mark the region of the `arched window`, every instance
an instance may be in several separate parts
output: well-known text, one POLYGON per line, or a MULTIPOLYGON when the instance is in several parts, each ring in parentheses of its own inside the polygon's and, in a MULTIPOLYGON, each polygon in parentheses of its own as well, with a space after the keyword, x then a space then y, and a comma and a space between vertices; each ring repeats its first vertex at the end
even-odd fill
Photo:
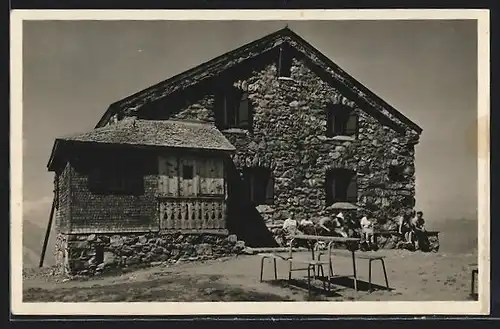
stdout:
POLYGON ((356 203, 358 198, 357 175, 355 171, 344 169, 331 169, 326 174, 326 200, 327 206, 337 202, 347 202, 356 203))
POLYGON ((342 136, 347 136, 356 137, 358 130, 358 116, 354 110, 347 106, 338 104, 336 105, 331 105, 327 107, 327 124, 326 131, 327 137, 342 136))

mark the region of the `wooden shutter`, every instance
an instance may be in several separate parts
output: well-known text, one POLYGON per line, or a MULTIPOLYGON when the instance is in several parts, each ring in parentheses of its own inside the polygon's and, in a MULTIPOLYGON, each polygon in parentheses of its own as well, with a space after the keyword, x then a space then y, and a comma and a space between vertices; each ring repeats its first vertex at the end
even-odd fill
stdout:
POLYGON ((358 115, 353 111, 348 115, 347 120, 345 126, 344 134, 347 136, 355 136, 357 135, 358 127, 358 115))
POLYGON ((239 111, 238 115, 239 123, 238 121, 239 126, 246 127, 249 125, 249 107, 248 94, 247 92, 243 92, 240 99, 239 106, 239 111))
POLYGON ((265 202, 268 204, 272 204, 274 200, 274 178, 271 172, 269 171, 267 175, 267 181, 265 195, 265 202))
POLYGON ((353 203, 357 202, 357 195, 358 191, 357 186, 357 175, 354 173, 351 177, 349 183, 347 187, 346 196, 347 201, 349 202, 353 202, 353 203))

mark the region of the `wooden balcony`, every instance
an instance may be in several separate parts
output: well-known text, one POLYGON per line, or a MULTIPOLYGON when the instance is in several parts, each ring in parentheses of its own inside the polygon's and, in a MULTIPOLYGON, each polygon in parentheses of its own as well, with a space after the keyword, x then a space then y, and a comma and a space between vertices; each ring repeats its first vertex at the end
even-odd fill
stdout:
POLYGON ((225 201, 223 196, 198 196, 194 197, 158 197, 160 217, 160 229, 169 230, 181 230, 185 231, 194 230, 222 230, 226 229, 225 214, 226 206, 225 201))

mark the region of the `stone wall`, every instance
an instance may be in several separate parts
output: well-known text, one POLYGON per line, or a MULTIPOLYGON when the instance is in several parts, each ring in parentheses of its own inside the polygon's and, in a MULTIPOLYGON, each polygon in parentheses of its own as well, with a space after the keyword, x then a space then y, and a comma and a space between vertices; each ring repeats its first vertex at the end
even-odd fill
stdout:
MULTIPOLYGON (((343 168, 357 171, 358 205, 370 209, 382 230, 396 227, 395 217, 413 209, 415 203, 414 146, 418 141, 418 134, 407 128, 403 131, 396 131, 389 121, 375 118, 362 109, 351 99, 344 96, 334 87, 319 78, 303 61, 294 59, 291 79, 279 79, 276 75, 276 65, 272 64, 235 79, 234 85, 248 91, 253 113, 253 126, 251 130, 231 129, 222 131, 238 150, 232 159, 237 169, 247 166, 261 166, 271 168, 275 178, 275 204, 259 206, 259 210, 266 223, 278 223, 287 217, 292 209, 301 218, 317 218, 334 214, 339 210, 333 209, 326 204, 325 180, 327 170, 335 168, 343 168), (357 137, 326 137, 326 108, 332 104, 342 104, 351 108, 359 115, 359 132, 357 137), (404 178, 399 181, 391 181, 388 170, 391 165, 403 166, 404 178)), ((203 109, 203 115, 199 116, 192 105, 174 115, 178 118, 205 120, 207 109, 213 102, 207 102, 205 95, 199 107, 203 109)), ((404 127, 403 123, 394 118, 397 127, 404 127)), ((218 112, 212 107, 213 114, 218 112)))
POLYGON ((238 241, 236 236, 232 235, 211 233, 191 234, 164 232, 164 233, 109 234, 86 234, 74 235, 58 234, 57 239, 55 253, 60 272, 71 275, 94 275, 115 270, 123 267, 151 265, 162 263, 173 263, 181 261, 190 261, 212 259, 240 254, 246 245, 242 241, 238 241))

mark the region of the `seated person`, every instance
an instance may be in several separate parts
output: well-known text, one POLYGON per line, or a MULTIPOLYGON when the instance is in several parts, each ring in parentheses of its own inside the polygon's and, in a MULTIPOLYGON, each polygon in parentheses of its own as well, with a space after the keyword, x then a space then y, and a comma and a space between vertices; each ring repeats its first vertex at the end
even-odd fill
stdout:
POLYGON ((374 244, 374 234, 373 223, 366 215, 361 218, 360 222, 362 231, 362 238, 369 244, 374 244))
POLYGON ((307 235, 316 235, 316 231, 314 223, 309 219, 303 219, 300 223, 299 225, 299 229, 307 235))
POLYGON ((412 219, 412 223, 415 240, 416 246, 419 250, 426 251, 428 248, 429 243, 426 231, 425 225, 425 221, 423 217, 423 213, 422 211, 418 211, 416 217, 412 219))
POLYGON ((285 235, 290 236, 301 233, 298 229, 298 223, 293 213, 290 213, 290 215, 284 222, 282 227, 285 234, 285 235))
POLYGON ((412 242, 412 230, 411 223, 407 215, 406 214, 399 217, 399 226, 398 231, 404 238, 404 243, 407 244, 411 244, 412 242))
POLYGON ((342 224, 343 224, 344 217, 342 213, 340 212, 341 213, 337 214, 335 218, 326 217, 322 217, 318 223, 319 227, 324 235, 330 235, 347 237, 348 236, 344 229, 342 224))

